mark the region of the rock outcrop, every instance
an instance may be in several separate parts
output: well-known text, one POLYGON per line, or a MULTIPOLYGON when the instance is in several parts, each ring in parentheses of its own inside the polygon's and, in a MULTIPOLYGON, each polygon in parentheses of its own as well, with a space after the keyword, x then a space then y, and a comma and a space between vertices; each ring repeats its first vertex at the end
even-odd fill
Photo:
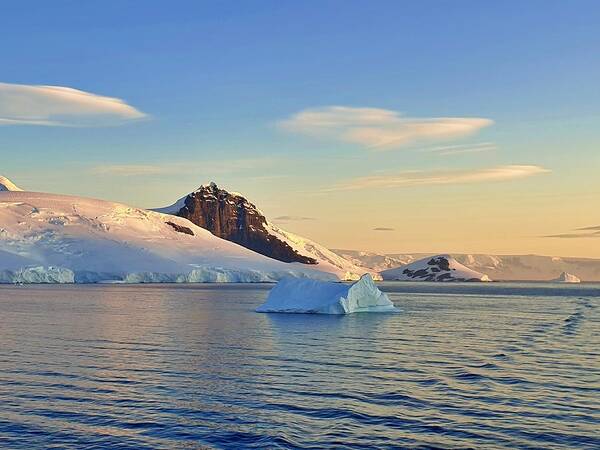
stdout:
POLYGON ((260 210, 240 194, 232 193, 220 188, 214 183, 202 186, 170 207, 160 209, 156 211, 176 215, 187 219, 199 226, 208 230, 213 234, 219 237, 236 243, 263 255, 285 262, 298 262, 306 264, 317 264, 316 259, 300 254, 287 243, 278 239, 269 232, 267 220, 260 210))

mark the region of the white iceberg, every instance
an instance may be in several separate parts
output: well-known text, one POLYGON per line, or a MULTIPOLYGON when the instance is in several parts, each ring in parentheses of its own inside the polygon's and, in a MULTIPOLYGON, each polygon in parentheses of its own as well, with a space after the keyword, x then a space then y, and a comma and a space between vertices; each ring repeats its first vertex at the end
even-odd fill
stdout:
POLYGON ((315 280, 311 279, 285 278, 279 281, 275 287, 271 290, 265 303, 255 310, 259 312, 307 313, 322 314, 348 314, 358 312, 393 312, 397 310, 386 294, 380 291, 369 274, 365 274, 357 281, 352 284, 348 284, 315 280))
POLYGON ((578 277, 572 274, 566 272, 562 272, 558 278, 551 280, 551 282, 560 283, 579 283, 582 281, 578 277))

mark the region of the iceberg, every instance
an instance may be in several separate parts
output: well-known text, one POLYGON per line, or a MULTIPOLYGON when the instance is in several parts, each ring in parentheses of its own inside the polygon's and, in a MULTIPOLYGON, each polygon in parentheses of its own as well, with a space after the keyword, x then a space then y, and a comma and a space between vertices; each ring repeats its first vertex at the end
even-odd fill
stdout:
POLYGON ((551 281, 551 282, 558 283, 579 283, 582 281, 578 277, 572 274, 566 272, 562 272, 559 277, 552 280, 551 281))
POLYGON ((265 303, 255 310, 259 312, 305 313, 322 314, 347 314, 359 312, 393 312, 397 310, 386 294, 380 291, 369 274, 365 274, 357 281, 351 284, 322 281, 312 279, 284 278, 271 290, 265 303))

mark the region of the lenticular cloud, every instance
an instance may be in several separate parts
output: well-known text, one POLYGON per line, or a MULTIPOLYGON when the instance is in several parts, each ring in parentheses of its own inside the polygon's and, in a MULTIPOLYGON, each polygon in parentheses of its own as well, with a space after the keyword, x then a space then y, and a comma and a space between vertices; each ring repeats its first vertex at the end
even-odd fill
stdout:
POLYGON ((0 83, 0 125, 74 126, 103 126, 118 125, 145 118, 148 116, 119 98, 107 97, 67 87, 27 85, 0 83))
POLYGON ((441 141, 465 137, 471 135, 492 124, 492 120, 475 117, 468 118, 460 117, 414 118, 405 116, 397 111, 375 108, 336 106, 304 109, 278 124, 284 130, 316 137, 333 139, 358 144, 373 149, 386 150, 405 146, 419 142, 434 141, 441 141))

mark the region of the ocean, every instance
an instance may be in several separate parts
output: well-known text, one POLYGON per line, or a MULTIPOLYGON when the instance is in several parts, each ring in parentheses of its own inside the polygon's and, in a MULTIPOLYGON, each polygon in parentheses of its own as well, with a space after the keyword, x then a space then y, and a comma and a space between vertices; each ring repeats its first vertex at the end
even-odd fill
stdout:
POLYGON ((360 314, 345 316, 258 314, 253 310, 266 299, 271 284, 144 285, 70 285, 0 286, 0 449, 112 449, 299 448, 303 449, 366 448, 600 449, 600 284, 563 285, 536 283, 484 283, 450 284, 385 282, 379 286, 402 311, 396 314, 360 314))

